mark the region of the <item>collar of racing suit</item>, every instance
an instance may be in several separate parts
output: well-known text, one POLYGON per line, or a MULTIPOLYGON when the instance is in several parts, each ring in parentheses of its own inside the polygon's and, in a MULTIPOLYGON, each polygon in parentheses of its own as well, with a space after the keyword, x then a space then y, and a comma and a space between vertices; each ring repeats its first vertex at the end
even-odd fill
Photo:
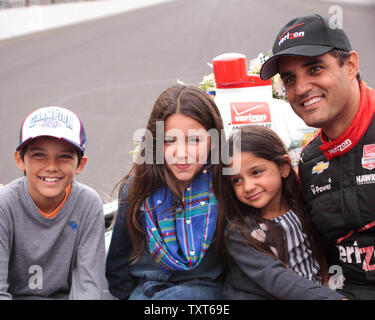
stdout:
POLYGON ((360 105, 356 115, 349 127, 345 130, 343 134, 333 141, 329 141, 323 132, 320 129, 322 143, 319 147, 329 161, 330 160, 337 156, 340 156, 351 150, 360 140, 366 131, 371 122, 372 119, 375 112, 375 91, 367 86, 365 82, 361 80, 360 85, 361 92, 360 105))

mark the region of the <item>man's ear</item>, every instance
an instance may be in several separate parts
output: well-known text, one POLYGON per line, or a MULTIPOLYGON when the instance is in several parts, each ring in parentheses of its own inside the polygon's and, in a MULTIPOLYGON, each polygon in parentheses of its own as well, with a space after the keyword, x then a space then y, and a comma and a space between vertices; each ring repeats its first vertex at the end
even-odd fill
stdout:
POLYGON ((14 156, 16 163, 18 167, 21 171, 25 171, 26 170, 25 167, 24 161, 21 157, 20 155, 20 151, 15 151, 14 156))
POLYGON ((85 166, 87 162, 88 158, 87 156, 82 156, 80 163, 77 167, 75 173, 77 175, 81 173, 85 166))
POLYGON ((280 166, 280 173, 282 177, 283 178, 284 178, 288 177, 291 169, 291 160, 289 156, 289 155, 284 154, 282 158, 283 158, 283 162, 280 166))
POLYGON ((344 64, 351 79, 355 79, 359 71, 359 57, 357 52, 356 51, 352 51, 350 52, 350 56, 346 61, 345 59, 345 64, 344 64))

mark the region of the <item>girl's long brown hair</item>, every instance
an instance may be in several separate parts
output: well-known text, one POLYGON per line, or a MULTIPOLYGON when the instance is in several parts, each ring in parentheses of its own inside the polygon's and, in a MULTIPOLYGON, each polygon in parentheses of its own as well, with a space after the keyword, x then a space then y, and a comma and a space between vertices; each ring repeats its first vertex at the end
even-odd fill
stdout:
MULTIPOLYGON (((230 181, 230 176, 224 176, 224 189, 228 190, 225 213, 219 217, 218 229, 221 236, 221 246, 225 251, 228 259, 227 245, 228 239, 233 229, 238 229, 241 233, 246 241, 247 245, 261 252, 271 256, 281 261, 287 266, 288 256, 285 233, 281 226, 271 220, 262 218, 260 210, 242 203, 236 196, 230 181), (268 243, 264 243, 251 236, 251 231, 258 227, 260 223, 264 223, 268 227, 270 238, 267 239, 268 243), (270 244, 277 249, 278 257, 271 251, 270 244)), ((321 267, 321 276, 325 276, 326 272, 326 266, 323 247, 320 239, 314 227, 308 214, 306 201, 299 184, 296 172, 292 167, 289 174, 286 178, 282 178, 282 195, 283 199, 298 217, 301 223, 303 231, 306 235, 312 250, 314 258, 317 260, 321 267)), ((263 126, 250 125, 250 126, 241 127, 240 136, 240 152, 249 152, 258 157, 274 162, 279 166, 286 163, 291 166, 290 162, 283 156, 288 154, 286 149, 282 141, 274 131, 263 126)), ((230 154, 233 155, 233 144, 236 141, 233 136, 229 139, 230 149, 230 154)))
MULTIPOLYGON (((180 201, 182 205, 181 193, 178 187, 176 179, 164 164, 157 164, 156 159, 156 121, 166 121, 168 117, 173 114, 178 113, 193 118, 204 126, 207 131, 211 129, 217 129, 220 138, 220 134, 223 127, 222 120, 218 109, 212 98, 205 92, 194 86, 174 85, 163 92, 158 98, 155 103, 147 125, 147 130, 152 134, 153 160, 151 165, 146 163, 140 164, 134 163, 132 168, 128 174, 121 180, 121 189, 124 185, 129 177, 133 176, 130 186, 128 196, 128 201, 127 222, 133 246, 132 258, 134 263, 138 260, 145 249, 146 241, 144 229, 142 223, 142 214, 140 210, 141 206, 145 199, 161 187, 165 188, 169 187, 172 192, 180 201)), ((219 204, 222 202, 222 166, 219 158, 219 163, 212 163, 214 193, 218 199, 219 213, 223 205, 219 204)), ((142 154, 144 157, 147 140, 146 138, 141 146, 142 154)), ((219 138, 219 145, 211 145, 211 150, 217 147, 220 155, 221 153, 221 143, 219 138)))

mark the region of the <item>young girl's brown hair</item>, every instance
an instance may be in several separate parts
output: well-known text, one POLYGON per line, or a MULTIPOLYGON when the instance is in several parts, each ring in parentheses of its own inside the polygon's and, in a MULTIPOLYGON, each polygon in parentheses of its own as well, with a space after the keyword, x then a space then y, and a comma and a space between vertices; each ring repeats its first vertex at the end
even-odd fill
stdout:
MULTIPOLYGON (((248 245, 256 250, 271 256, 281 261, 287 266, 288 257, 287 246, 284 231, 281 226, 271 220, 262 218, 261 214, 261 210, 247 205, 238 200, 231 185, 230 176, 225 176, 224 181, 224 189, 228 190, 225 213, 219 217, 218 229, 221 235, 221 247, 225 247, 230 234, 234 228, 239 229, 248 245), (270 237, 264 242, 259 241, 251 235, 251 231, 258 227, 262 223, 268 227, 270 237), (277 249, 277 257, 271 249, 271 246, 277 249)), ((290 158, 284 155, 288 155, 287 151, 282 141, 274 131, 263 126, 252 125, 242 127, 238 137, 240 140, 240 146, 237 145, 239 152, 248 152, 258 157, 274 162, 280 167, 286 163, 291 166, 290 158)), ((317 260, 321 267, 321 276, 326 276, 326 266, 322 244, 315 230, 308 214, 306 201, 299 184, 296 172, 291 168, 289 175, 285 178, 282 178, 282 197, 289 207, 298 217, 301 223, 303 231, 306 235, 312 249, 314 258, 317 260)), ((233 135, 229 141, 230 156, 233 156, 233 147, 237 140, 233 135)))
MULTIPOLYGON (((122 180, 122 188, 130 176, 133 176, 129 190, 128 199, 128 207, 127 222, 133 246, 133 253, 132 257, 135 262, 139 259, 145 248, 145 232, 141 220, 142 218, 140 210, 142 204, 149 195, 154 193, 160 187, 169 187, 174 195, 182 204, 181 195, 177 182, 173 174, 169 170, 166 165, 157 163, 157 148, 156 144, 161 142, 157 140, 156 125, 157 121, 166 121, 169 116, 178 113, 192 118, 202 124, 206 130, 216 129, 220 138, 220 136, 223 126, 219 111, 212 98, 206 93, 197 87, 193 86, 174 85, 163 92, 156 101, 149 119, 146 132, 152 135, 153 139, 146 139, 142 142, 141 149, 142 151, 141 156, 145 157, 145 150, 152 147, 153 153, 153 159, 152 163, 134 164, 129 173, 122 180), (152 146, 147 146, 146 143, 152 143, 152 146)), ((212 172, 214 192, 218 199, 219 211, 219 216, 222 206, 222 168, 221 161, 212 163, 212 172)), ((217 148, 216 153, 220 154, 221 144, 219 139, 218 144, 210 148, 217 148)))

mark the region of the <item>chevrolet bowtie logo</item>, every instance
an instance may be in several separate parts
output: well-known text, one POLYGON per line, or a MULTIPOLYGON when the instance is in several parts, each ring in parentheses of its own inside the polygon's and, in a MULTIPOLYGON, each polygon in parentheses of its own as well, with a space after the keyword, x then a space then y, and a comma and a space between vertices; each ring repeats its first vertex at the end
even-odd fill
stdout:
POLYGON ((312 174, 316 173, 319 174, 323 172, 324 170, 328 168, 329 164, 329 162, 324 162, 322 161, 318 163, 312 168, 312 174))

